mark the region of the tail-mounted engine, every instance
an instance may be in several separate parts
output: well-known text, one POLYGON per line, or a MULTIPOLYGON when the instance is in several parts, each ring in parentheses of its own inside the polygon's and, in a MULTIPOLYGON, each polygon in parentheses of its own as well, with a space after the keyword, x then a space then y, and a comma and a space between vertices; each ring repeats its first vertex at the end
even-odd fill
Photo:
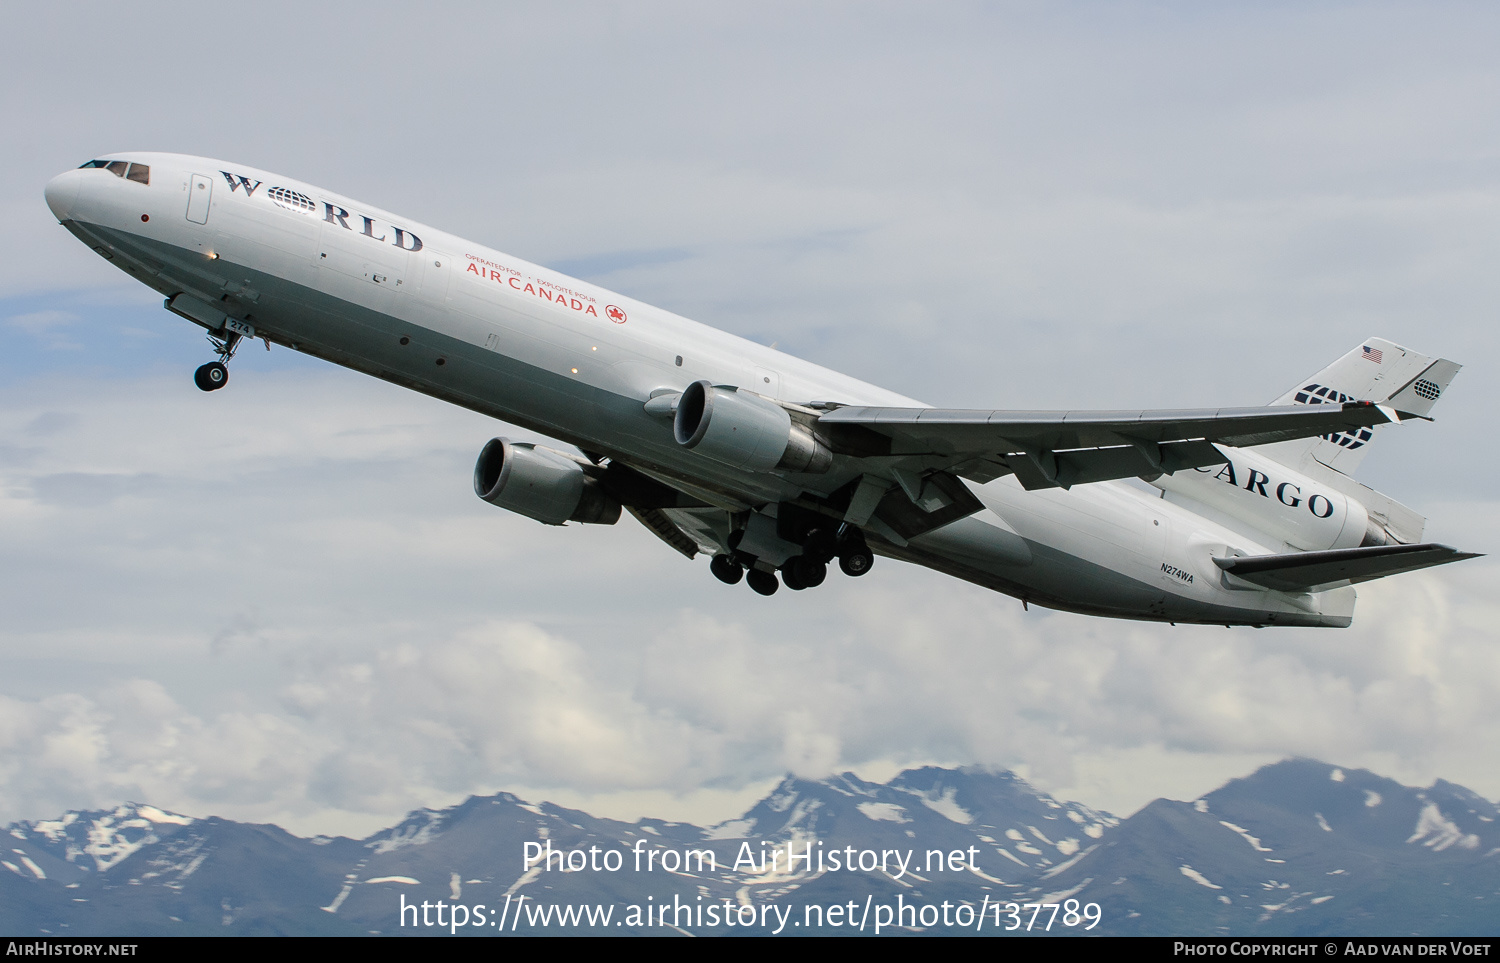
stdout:
POLYGON ((621 517, 621 503, 609 494, 583 463, 551 449, 494 438, 484 446, 476 463, 474 475, 474 488, 479 497, 487 502, 548 524, 560 525, 568 521, 612 525, 621 517))
POLYGON ((793 472, 820 473, 827 472, 832 463, 832 452, 805 426, 794 422, 786 409, 758 395, 702 380, 687 386, 678 401, 674 421, 674 437, 679 444, 729 466, 754 471, 783 470, 793 472))
POLYGON ((1221 448, 1229 460, 1222 465, 1186 470, 1150 479, 1152 485, 1167 492, 1197 500, 1303 551, 1318 551, 1394 542, 1361 502, 1269 458, 1240 449, 1221 448))

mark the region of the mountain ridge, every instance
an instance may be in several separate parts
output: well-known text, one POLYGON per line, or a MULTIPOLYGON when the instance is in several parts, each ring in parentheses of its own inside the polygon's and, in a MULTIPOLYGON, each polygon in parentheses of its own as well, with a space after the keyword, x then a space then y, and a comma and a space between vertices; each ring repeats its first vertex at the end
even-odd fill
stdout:
MULTIPOLYGON (((1288 758, 1187 801, 1157 799, 1126 819, 1043 794, 1012 772, 981 767, 908 769, 879 784, 845 772, 816 781, 789 776, 739 817, 710 826, 647 818, 627 823, 503 792, 440 809, 420 809, 367 838, 294 836, 278 827, 180 815, 141 803, 10 824, 0 866, 0 928, 17 935, 494 934, 500 907, 610 906, 637 909, 636 925, 614 916, 609 933, 655 932, 643 908, 694 909, 684 933, 773 932, 776 912, 828 932, 845 932, 844 915, 822 916, 828 907, 944 905, 958 914, 896 920, 896 930, 933 933, 959 932, 960 910, 990 914, 987 932, 1002 932, 1013 923, 996 905, 1077 901, 1075 908, 1098 907, 1097 933, 1179 935, 1487 935, 1500 929, 1500 806, 1441 778, 1420 790, 1368 771, 1288 758), (464 927, 424 925, 412 907, 424 903, 466 913, 464 927), (722 922, 737 907, 759 907, 760 924, 739 928, 722 922), (717 926, 704 923, 703 907, 722 908, 717 926)), ((599 932, 597 927, 518 917, 507 932, 599 932)))

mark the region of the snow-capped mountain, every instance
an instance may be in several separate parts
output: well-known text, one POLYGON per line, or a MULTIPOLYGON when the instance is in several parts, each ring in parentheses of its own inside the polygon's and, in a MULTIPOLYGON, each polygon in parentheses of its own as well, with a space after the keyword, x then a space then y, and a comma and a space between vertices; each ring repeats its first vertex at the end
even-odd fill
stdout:
POLYGON ((1500 808, 1468 790, 1441 780, 1428 789, 1413 789, 1366 771, 1343 769, 1310 760, 1291 760, 1264 768, 1189 803, 1156 800, 1122 824, 1091 856, 1056 877, 1055 886, 1101 905, 1115 932, 1229 934, 1491 935, 1500 930, 1500 808))
MULTIPOLYGON (((627 907, 753 907, 756 924, 727 927, 721 917, 690 916, 686 931, 706 934, 774 931, 774 907, 800 923, 808 906, 914 904, 989 907, 992 933, 1009 924, 995 904, 1075 900, 1100 907, 1099 934, 1491 934, 1500 928, 1500 807, 1443 780, 1423 791, 1365 772, 1296 759, 1270 766, 1192 802, 1156 801, 1125 820, 1043 794, 1008 772, 922 768, 877 785, 847 774, 816 781, 789 778, 739 818, 709 828, 651 819, 625 823, 501 793, 442 810, 422 810, 367 840, 294 837, 275 827, 184 817, 141 804, 10 825, 0 861, 0 927, 12 934, 104 935, 201 934, 495 934, 503 906, 505 932, 564 932, 579 929, 508 915, 512 907, 614 906, 609 933, 661 929, 626 915, 627 907), (420 924, 416 905, 469 907, 463 925, 420 924)), ((919 921, 906 929, 947 931, 919 921)))

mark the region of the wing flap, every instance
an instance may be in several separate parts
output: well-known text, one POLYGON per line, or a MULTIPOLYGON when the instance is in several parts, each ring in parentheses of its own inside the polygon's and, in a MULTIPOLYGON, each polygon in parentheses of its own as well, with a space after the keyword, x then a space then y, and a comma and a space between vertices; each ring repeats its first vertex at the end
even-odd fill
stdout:
POLYGON ((681 529, 661 509, 626 506, 626 510, 635 517, 650 531, 668 545, 691 560, 698 554, 700 547, 697 541, 681 529))
POLYGON ((1263 556, 1246 556, 1214 559, 1215 564, 1231 575, 1270 589, 1295 592, 1319 591, 1480 556, 1439 544, 1427 543, 1414 545, 1376 546, 1263 556))
MULTIPOLYGON (((947 461, 950 469, 967 476, 963 466, 971 465, 988 480, 999 463, 1009 468, 1028 489, 1070 485, 1219 464, 1225 459, 1212 447, 1215 442, 1239 447, 1314 436, 1394 421, 1399 414, 1366 402, 1339 405, 1295 406, 1120 412, 1036 412, 909 408, 841 407, 820 416, 817 423, 837 444, 841 434, 858 428, 890 439, 888 455, 900 458, 935 458, 947 461)), ((864 456, 867 451, 838 453, 864 456)))
POLYGON ((916 491, 908 491, 909 479, 887 491, 878 503, 874 515, 904 541, 980 511, 984 505, 958 479, 945 472, 934 472, 915 480, 916 491))
POLYGON ((1053 452, 1051 463, 1046 460, 1047 451, 1023 452, 1020 457, 1010 456, 1008 462, 1023 487, 1029 490, 1048 487, 1068 488, 1073 485, 1126 477, 1170 473, 1180 470, 1222 464, 1226 459, 1213 444, 1205 441, 1183 441, 1159 445, 1147 444, 1053 452))

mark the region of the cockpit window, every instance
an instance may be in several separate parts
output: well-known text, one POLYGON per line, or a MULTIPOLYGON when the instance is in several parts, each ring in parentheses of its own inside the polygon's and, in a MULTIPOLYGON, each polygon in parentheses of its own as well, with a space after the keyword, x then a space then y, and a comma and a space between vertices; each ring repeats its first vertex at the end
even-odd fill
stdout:
POLYGON ((79 169, 105 169, 119 177, 143 184, 149 184, 149 165, 135 164, 124 161, 112 161, 95 159, 82 164, 79 169))

